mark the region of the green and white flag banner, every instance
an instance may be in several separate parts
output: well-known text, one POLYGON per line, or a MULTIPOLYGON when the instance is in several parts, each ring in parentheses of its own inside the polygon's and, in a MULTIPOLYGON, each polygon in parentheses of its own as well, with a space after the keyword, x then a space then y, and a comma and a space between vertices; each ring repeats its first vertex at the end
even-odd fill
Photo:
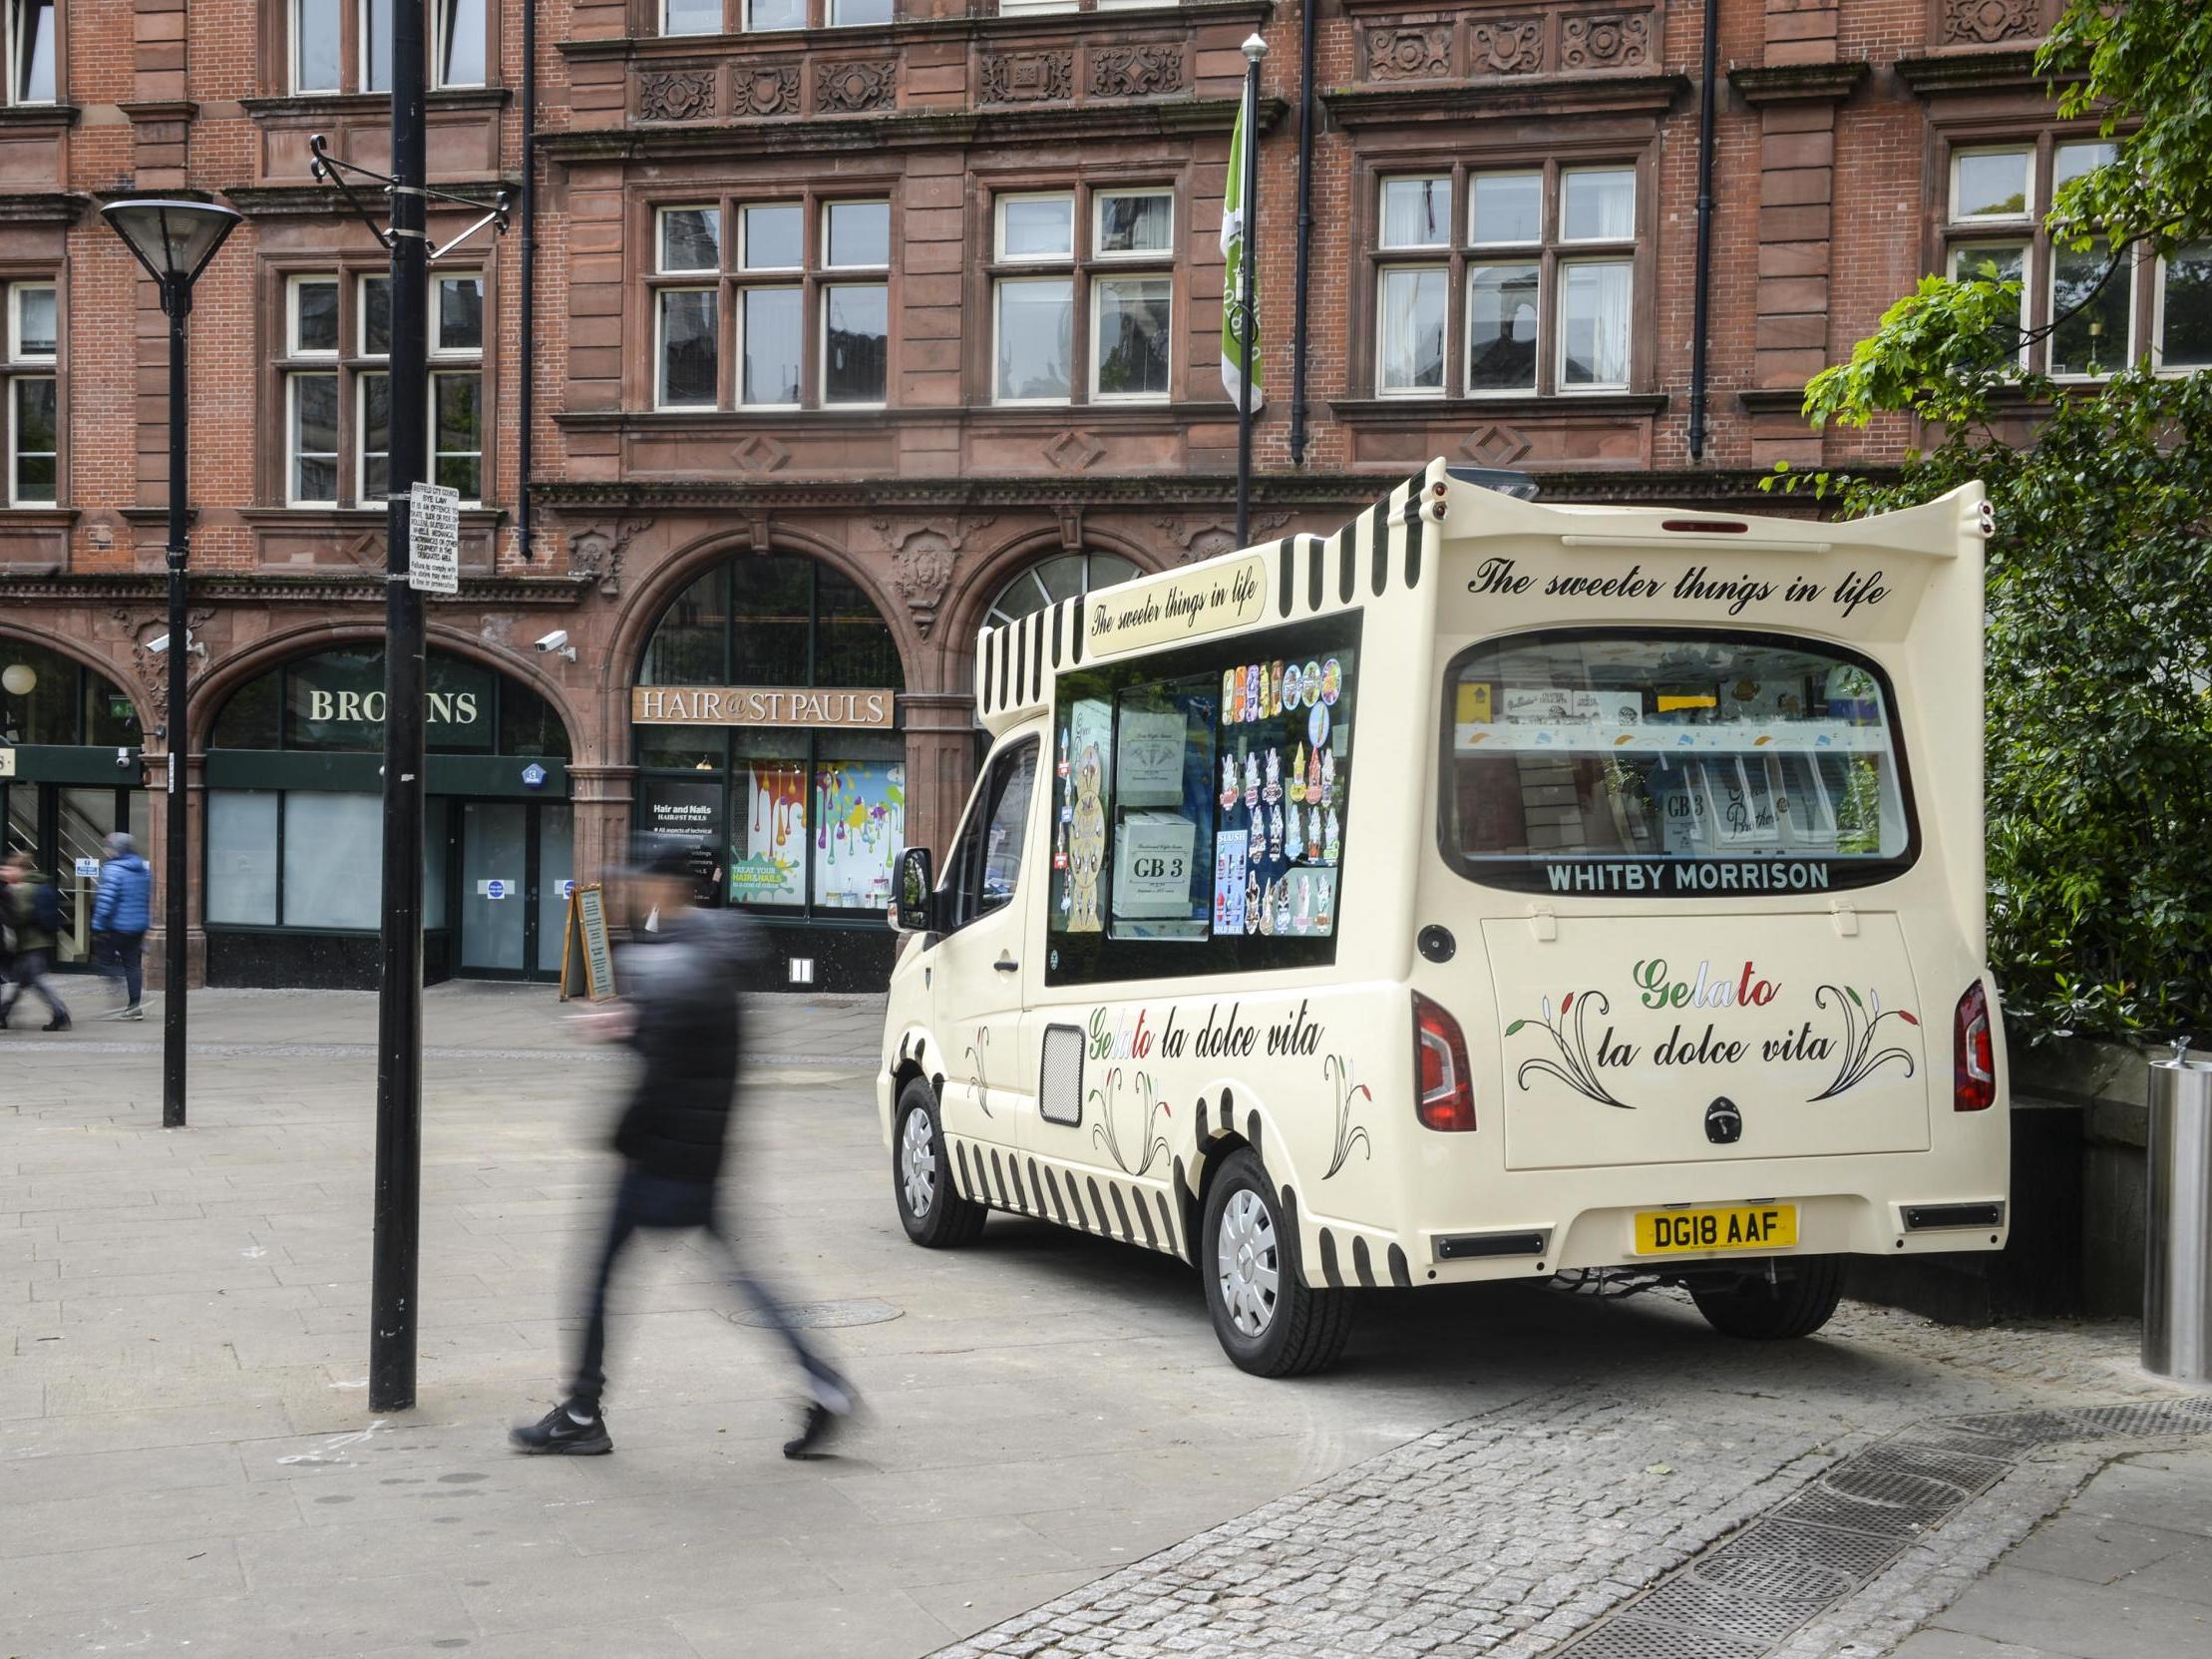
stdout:
MULTIPOLYGON (((1248 207, 1245 201, 1246 146, 1251 140, 1251 99, 1242 98, 1230 153, 1220 243, 1226 262, 1223 309, 1222 380, 1233 402, 1239 401, 1246 371, 1241 331, 1248 298, 1244 290, 1244 239, 1248 207)), ((1264 356, 1261 349, 1258 313, 1254 311, 1252 332, 1251 407, 1256 411, 1263 406, 1264 356)))

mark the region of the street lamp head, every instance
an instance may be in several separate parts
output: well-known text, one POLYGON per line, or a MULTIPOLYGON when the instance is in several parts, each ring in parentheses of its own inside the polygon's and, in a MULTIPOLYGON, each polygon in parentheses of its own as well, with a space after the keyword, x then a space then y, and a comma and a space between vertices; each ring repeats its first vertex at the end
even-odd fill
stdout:
POLYGON ((166 295, 173 289, 188 289, 242 215, 218 205, 189 201, 149 199, 117 202, 105 206, 101 211, 166 295))
POLYGON ((1242 50, 1249 62, 1257 64, 1267 56, 1269 48, 1264 38, 1256 31, 1243 42, 1242 50))

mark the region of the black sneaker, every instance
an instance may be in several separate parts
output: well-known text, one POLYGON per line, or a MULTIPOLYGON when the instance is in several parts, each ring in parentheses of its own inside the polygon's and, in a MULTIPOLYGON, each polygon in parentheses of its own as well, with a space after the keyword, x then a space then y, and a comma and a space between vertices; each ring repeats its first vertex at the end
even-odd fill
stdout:
POLYGON ((63 1033, 72 1030, 72 1023, 67 1016, 58 1016, 41 1028, 42 1032, 51 1033, 63 1033))
POLYGON ((595 1412, 586 1423, 578 1423, 564 1404, 555 1408, 536 1424, 512 1429, 509 1437, 512 1448, 524 1453, 591 1455, 611 1452, 612 1445, 601 1415, 595 1412))

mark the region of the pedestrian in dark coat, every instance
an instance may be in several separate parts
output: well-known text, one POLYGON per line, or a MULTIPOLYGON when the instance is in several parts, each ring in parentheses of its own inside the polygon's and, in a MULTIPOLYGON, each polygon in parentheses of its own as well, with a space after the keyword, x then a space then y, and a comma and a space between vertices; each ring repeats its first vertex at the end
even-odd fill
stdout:
POLYGON ((97 959, 104 973, 119 984, 124 1000, 112 1017, 127 1020, 143 1020, 143 950, 151 922, 152 876, 146 860, 135 852, 131 836, 118 832, 107 837, 108 856, 101 868, 92 917, 97 959))
POLYGON ((23 991, 35 991, 50 1011, 46 1032, 67 1032, 71 1027, 70 1013, 54 989, 49 971, 63 925, 58 890, 34 868, 29 853, 19 852, 12 857, 6 889, 9 926, 14 935, 13 981, 0 996, 0 1030, 5 1028, 23 991))
POLYGON ((807 1457, 855 1405, 854 1391, 787 1320, 786 1306, 740 1259, 719 1217, 718 1182, 724 1166, 741 1050, 740 990, 758 971, 762 955, 752 923, 737 913, 697 910, 688 856, 678 848, 651 855, 626 883, 637 938, 616 957, 621 1001, 586 1015, 600 1037, 627 1040, 642 1062, 611 1139, 624 1167, 587 1293, 585 1326, 566 1400, 537 1424, 512 1430, 510 1444, 523 1452, 591 1454, 612 1451, 601 1408, 608 1291, 616 1259, 636 1230, 702 1229, 728 1262, 737 1288, 789 1348, 801 1371, 808 1405, 800 1434, 783 1448, 787 1457, 807 1457))

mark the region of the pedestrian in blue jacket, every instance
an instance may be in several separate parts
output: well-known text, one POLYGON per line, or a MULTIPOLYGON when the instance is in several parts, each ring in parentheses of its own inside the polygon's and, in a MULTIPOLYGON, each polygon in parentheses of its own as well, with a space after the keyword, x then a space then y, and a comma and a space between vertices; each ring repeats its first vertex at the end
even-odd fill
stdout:
POLYGON ((151 920, 152 881, 150 867, 134 849, 131 836, 118 832, 107 837, 108 855, 101 868, 91 922, 96 939, 96 956, 103 973, 118 981, 125 1000, 111 1018, 143 1021, 143 948, 151 920))

